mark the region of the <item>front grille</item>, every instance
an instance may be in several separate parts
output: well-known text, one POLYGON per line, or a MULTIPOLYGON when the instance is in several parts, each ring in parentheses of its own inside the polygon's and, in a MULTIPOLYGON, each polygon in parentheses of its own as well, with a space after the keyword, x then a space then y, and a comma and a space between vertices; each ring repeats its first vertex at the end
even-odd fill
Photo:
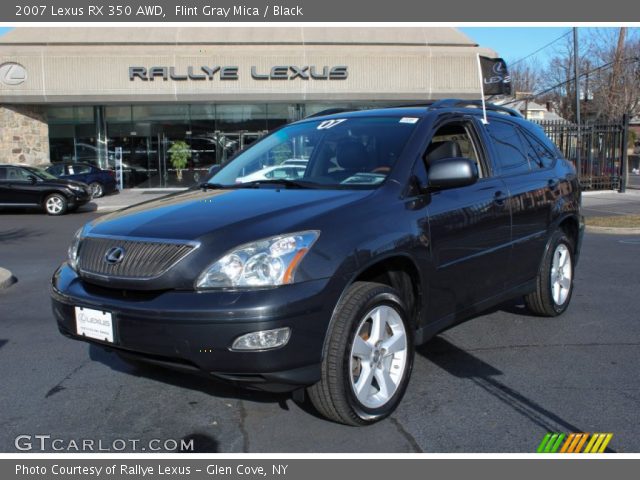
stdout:
POLYGON ((168 243, 157 241, 144 241, 91 237, 87 237, 82 240, 79 252, 79 260, 78 265, 81 273, 132 279, 146 279, 160 276, 194 249, 194 245, 182 243, 168 243), (107 254, 111 249, 120 247, 125 251, 119 263, 109 263, 106 259, 107 254))

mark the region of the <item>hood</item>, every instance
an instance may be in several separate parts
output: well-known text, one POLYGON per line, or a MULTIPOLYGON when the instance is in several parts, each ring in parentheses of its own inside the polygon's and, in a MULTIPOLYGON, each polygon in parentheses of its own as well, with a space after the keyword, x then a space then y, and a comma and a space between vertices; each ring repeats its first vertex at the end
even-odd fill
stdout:
POLYGON ((130 207, 102 217, 91 223, 90 234, 156 239, 201 240, 210 235, 218 237, 226 230, 239 240, 245 236, 250 240, 287 232, 296 227, 315 228, 308 222, 315 217, 346 206, 371 194, 374 190, 347 190, 281 189, 269 188, 247 189, 242 188, 203 191, 197 190, 178 193, 130 207))

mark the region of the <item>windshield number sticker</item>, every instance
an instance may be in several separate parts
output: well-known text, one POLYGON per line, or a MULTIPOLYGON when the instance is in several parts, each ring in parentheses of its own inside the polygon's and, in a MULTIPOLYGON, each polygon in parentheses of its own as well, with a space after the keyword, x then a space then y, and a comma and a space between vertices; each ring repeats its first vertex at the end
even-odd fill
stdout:
POLYGON ((317 126, 317 130, 329 129, 347 120, 345 119, 336 119, 334 120, 327 120, 322 122, 317 126))
POLYGON ((404 117, 400 119, 399 123, 402 123, 413 124, 417 123, 419 119, 415 117, 404 117))

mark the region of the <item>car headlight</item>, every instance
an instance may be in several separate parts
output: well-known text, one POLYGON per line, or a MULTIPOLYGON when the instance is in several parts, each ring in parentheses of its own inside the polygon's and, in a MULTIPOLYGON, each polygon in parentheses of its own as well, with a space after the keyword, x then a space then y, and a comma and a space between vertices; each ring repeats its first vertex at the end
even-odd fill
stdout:
POLYGON ((69 184, 68 186, 67 184, 67 188, 71 190, 80 192, 84 191, 84 188, 80 186, 74 185, 69 184))
POLYGON ((196 283, 197 289, 229 288, 238 287, 270 287, 293 283, 296 269, 299 264, 318 237, 320 231, 305 231, 272 237, 243 245, 229 252, 202 272, 196 283))
POLYGON ((68 262, 73 270, 77 270, 78 264, 78 257, 80 245, 82 238, 83 228, 80 228, 74 235, 72 242, 68 249, 68 262))

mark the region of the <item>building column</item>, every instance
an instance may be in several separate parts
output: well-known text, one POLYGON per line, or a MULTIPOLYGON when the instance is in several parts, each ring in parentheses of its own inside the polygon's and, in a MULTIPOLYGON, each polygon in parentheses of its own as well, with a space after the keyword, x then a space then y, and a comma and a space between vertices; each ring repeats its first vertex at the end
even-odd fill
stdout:
POLYGON ((109 168, 108 159, 107 131, 106 124, 105 112, 104 106, 94 106, 94 119, 96 130, 96 149, 98 157, 97 160, 98 164, 101 169, 105 169, 109 168))
POLYGON ((39 165, 50 161, 49 150, 49 131, 46 113, 43 107, 39 106, 11 105, 0 105, 0 154, 0 161, 10 163, 23 163, 31 165, 39 165))

